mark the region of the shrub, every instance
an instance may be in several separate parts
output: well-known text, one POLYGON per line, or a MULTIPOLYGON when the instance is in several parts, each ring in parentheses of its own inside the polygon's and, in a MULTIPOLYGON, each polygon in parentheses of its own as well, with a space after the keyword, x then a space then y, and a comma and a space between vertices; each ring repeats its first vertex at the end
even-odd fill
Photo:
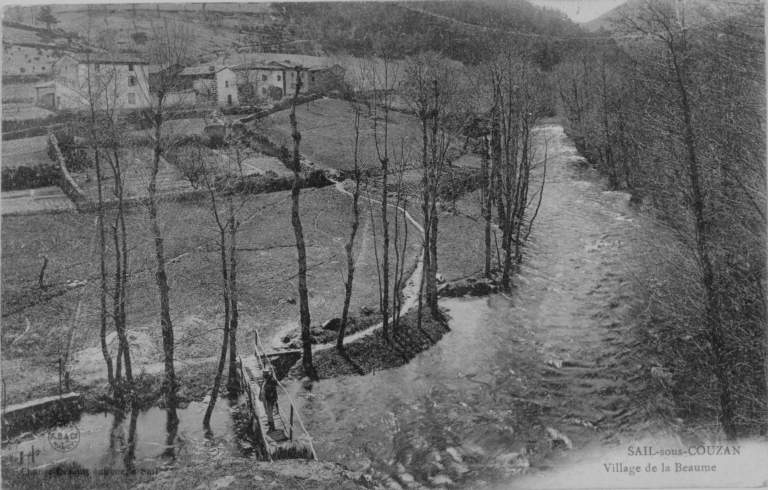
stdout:
POLYGON ((59 185, 61 177, 61 172, 57 164, 50 164, 38 165, 33 167, 21 166, 14 168, 2 168, 2 191, 9 191, 31 189, 59 185))

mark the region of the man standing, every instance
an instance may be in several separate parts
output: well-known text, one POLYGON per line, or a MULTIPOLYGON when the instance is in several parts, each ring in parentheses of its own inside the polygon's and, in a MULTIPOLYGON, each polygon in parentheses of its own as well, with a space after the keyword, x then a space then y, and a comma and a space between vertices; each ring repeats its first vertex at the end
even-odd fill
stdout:
POLYGON ((277 407, 278 396, 277 393, 277 382, 276 380, 270 371, 265 370, 263 376, 263 382, 261 388, 262 399, 268 420, 269 429, 270 431, 275 430, 273 416, 273 412, 277 407))

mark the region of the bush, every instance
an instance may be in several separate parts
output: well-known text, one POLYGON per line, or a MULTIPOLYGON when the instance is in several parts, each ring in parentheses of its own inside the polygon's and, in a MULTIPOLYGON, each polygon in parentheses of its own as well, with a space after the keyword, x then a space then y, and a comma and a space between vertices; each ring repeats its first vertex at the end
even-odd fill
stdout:
POLYGON ((10 191, 39 188, 59 185, 62 175, 58 165, 52 163, 33 167, 21 166, 14 168, 2 168, 2 191, 10 191))
MULTIPOLYGON (((254 174, 240 177, 231 175, 218 177, 214 185, 219 192, 228 192, 248 194, 258 194, 285 191, 289 190, 293 187, 294 177, 281 177, 272 171, 267 171, 264 175, 254 174)), ((302 172, 300 182, 300 188, 320 188, 331 184, 322 171, 316 170, 302 172)))
MULTIPOLYGON (((94 165, 87 153, 86 147, 76 144, 72 135, 65 133, 60 133, 55 135, 59 144, 59 148, 64 158, 67 169, 71 172, 80 172, 87 168, 93 168, 94 165)), ((53 162, 57 163, 57 156, 54 147, 49 138, 48 143, 48 156, 53 162)))

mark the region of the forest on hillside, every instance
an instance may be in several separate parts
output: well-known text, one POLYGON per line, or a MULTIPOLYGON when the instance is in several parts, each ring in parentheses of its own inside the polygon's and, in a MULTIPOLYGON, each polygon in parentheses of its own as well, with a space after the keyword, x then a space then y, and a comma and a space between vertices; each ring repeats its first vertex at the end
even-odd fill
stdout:
POLYGON ((399 3, 387 2, 273 3, 272 10, 291 34, 300 39, 311 39, 319 43, 325 51, 332 53, 342 52, 362 58, 372 52, 377 39, 384 37, 398 39, 392 56, 400 58, 427 51, 435 51, 455 60, 473 65, 493 56, 491 46, 500 42, 512 32, 517 32, 520 39, 536 39, 534 59, 542 68, 549 69, 579 46, 579 42, 560 42, 553 37, 590 36, 582 28, 568 19, 561 11, 536 7, 524 0, 504 2, 494 0, 481 2, 458 0, 446 2, 439 1, 399 3))

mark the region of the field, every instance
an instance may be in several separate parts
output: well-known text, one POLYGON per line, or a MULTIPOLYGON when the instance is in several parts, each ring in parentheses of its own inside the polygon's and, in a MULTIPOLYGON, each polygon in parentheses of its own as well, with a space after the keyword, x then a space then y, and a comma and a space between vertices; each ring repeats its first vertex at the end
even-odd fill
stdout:
POLYGON ((2 143, 2 168, 12 168, 24 165, 27 166, 33 166, 43 164, 51 164, 52 162, 47 153, 47 136, 45 136, 6 141, 2 143))
MULTIPOLYGON (((33 386, 55 382, 58 358, 66 356, 73 325, 76 333, 73 350, 78 350, 73 380, 80 383, 105 370, 99 347, 98 266, 94 217, 83 213, 4 218, 2 230, 2 312, 3 372, 8 388, 9 404, 31 396, 33 386), (45 275, 45 290, 37 286, 44 254, 50 258, 45 275)), ((276 331, 298 323, 295 241, 290 216, 290 193, 284 192, 251 197, 241 210, 240 219, 238 283, 240 288, 241 312, 239 350, 250 353, 254 326, 267 338, 276 331)), ((179 362, 214 357, 219 349, 223 314, 220 297, 220 277, 213 222, 204 200, 199 202, 169 202, 163 206, 161 219, 166 236, 165 253, 168 258, 174 328, 179 362)), ((301 208, 308 255, 310 308, 313 326, 340 315, 343 298, 343 278, 347 269, 343 246, 349 232, 348 217, 351 200, 331 187, 302 191, 301 208)), ((138 369, 161 360, 157 294, 153 274, 153 248, 144 211, 137 206, 128 217, 132 249, 128 320, 138 369)), ((351 311, 355 315, 362 306, 378 306, 378 287, 369 212, 366 208, 356 243, 357 273, 351 311)), ((414 237, 409 244, 409 262, 415 260, 419 245, 414 237)))
POLYGON ((187 28, 193 34, 195 47, 203 53, 210 53, 222 50, 239 41, 242 36, 241 29, 244 25, 250 28, 271 23, 268 4, 207 4, 204 12, 201 4, 137 4, 135 10, 120 5, 104 4, 87 9, 80 5, 54 7, 55 14, 60 21, 57 27, 70 32, 80 32, 83 40, 85 26, 91 25, 91 37, 95 40, 100 38, 114 40, 119 49, 131 49, 140 48, 142 44, 135 44, 132 35, 142 31, 150 37, 153 28, 161 25, 164 20, 172 21, 187 28), (246 17, 242 16, 247 13, 251 13, 246 17))
MULTIPOLYGON (((350 171, 353 167, 352 151, 354 140, 353 118, 354 112, 348 103, 337 99, 326 98, 297 107, 298 128, 302 135, 301 146, 301 153, 321 167, 350 171)), ((420 132, 418 122, 415 118, 396 112, 390 112, 389 131, 388 137, 391 151, 405 141, 408 146, 414 143, 414 135, 418 136, 420 132)), ((372 118, 364 117, 362 124, 360 142, 361 167, 377 167, 381 164, 377 160, 372 118)), ((273 124, 270 137, 279 144, 292 145, 290 138, 289 110, 284 110, 270 116, 273 124)), ((412 157, 419 154, 411 152, 412 157)), ((379 132, 384 133, 380 125, 379 132)))

